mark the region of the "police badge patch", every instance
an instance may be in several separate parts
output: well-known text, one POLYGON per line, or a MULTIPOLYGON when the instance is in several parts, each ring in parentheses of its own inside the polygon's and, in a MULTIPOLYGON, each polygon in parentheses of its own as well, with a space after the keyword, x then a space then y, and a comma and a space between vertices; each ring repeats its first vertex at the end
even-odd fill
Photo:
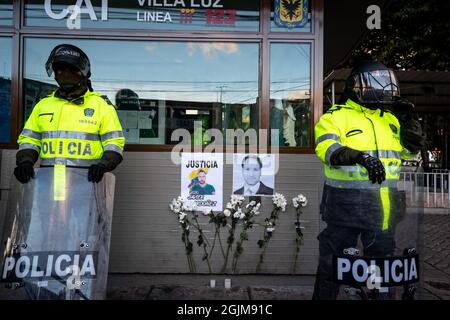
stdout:
POLYGON ((85 116, 88 117, 92 117, 94 114, 95 110, 91 108, 85 108, 84 111, 85 116))
POLYGON ((274 20, 275 24, 281 27, 288 28, 303 27, 308 21, 308 0, 275 0, 274 16, 274 20))

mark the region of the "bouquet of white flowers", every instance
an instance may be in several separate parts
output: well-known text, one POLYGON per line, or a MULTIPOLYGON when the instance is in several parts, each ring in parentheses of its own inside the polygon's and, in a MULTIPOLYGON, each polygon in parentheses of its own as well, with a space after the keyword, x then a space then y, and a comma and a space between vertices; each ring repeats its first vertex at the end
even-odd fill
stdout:
POLYGON ((300 246, 304 245, 303 244, 303 234, 302 230, 305 227, 301 226, 300 216, 302 213, 302 208, 306 206, 308 202, 306 197, 304 195, 300 194, 299 195, 293 198, 292 201, 294 207, 296 211, 296 217, 295 226, 296 234, 295 245, 296 243, 295 249, 294 268, 294 273, 296 272, 297 266, 297 262, 298 254, 300 250, 300 246))
POLYGON ((238 260, 242 254, 244 250, 243 243, 248 240, 248 230, 252 228, 254 223, 254 218, 259 215, 259 211, 261 204, 255 201, 251 201, 251 202, 247 204, 243 210, 239 215, 239 218, 242 222, 242 229, 240 234, 239 239, 236 244, 236 247, 233 256, 232 267, 233 273, 236 273, 238 260))
POLYGON ((271 213, 270 217, 265 219, 264 230, 263 238, 258 241, 258 246, 262 249, 258 263, 256 268, 256 272, 259 272, 262 264, 264 263, 264 258, 267 247, 269 242, 272 237, 275 230, 276 222, 278 219, 278 215, 280 211, 284 212, 286 208, 287 203, 286 199, 283 195, 279 193, 275 193, 275 194, 272 198, 272 200, 274 207, 271 213))
POLYGON ((191 221, 190 221, 186 212, 193 210, 193 208, 185 205, 181 196, 177 198, 172 200, 169 206, 172 212, 178 216, 178 222, 180 223, 182 230, 182 240, 185 246, 185 250, 188 262, 189 270, 192 273, 196 272, 196 266, 195 262, 193 258, 193 245, 189 238, 191 221))

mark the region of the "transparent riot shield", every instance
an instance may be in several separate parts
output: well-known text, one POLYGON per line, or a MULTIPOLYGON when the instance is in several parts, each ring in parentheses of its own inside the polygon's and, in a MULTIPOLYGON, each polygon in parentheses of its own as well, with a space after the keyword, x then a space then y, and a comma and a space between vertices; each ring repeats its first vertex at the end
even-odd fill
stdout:
POLYGON ((109 250, 115 179, 111 173, 106 173, 100 183, 96 184, 88 181, 86 169, 58 166, 54 167, 35 169, 36 177, 31 182, 22 185, 13 177, 3 233, 1 271, 1 282, 13 290, 19 290, 26 299, 59 299, 68 300, 91 299, 104 299, 106 295, 106 285, 108 272, 109 250))
MULTIPOLYGON (((421 299, 423 274, 422 261, 423 239, 423 216, 424 210, 423 193, 426 188, 419 176, 402 173, 399 181, 389 185, 366 185, 358 190, 337 190, 337 194, 341 193, 332 201, 328 201, 328 214, 341 214, 346 211, 350 220, 355 219, 345 226, 334 226, 332 237, 328 238, 328 244, 321 243, 335 248, 332 254, 332 280, 338 288, 337 299, 364 300, 398 300, 421 299), (358 199, 357 205, 348 199, 358 199), (359 226, 355 221, 361 221, 359 226)), ((324 222, 320 229, 324 230, 328 225, 324 222)), ((326 236, 326 231, 322 237, 326 236)))

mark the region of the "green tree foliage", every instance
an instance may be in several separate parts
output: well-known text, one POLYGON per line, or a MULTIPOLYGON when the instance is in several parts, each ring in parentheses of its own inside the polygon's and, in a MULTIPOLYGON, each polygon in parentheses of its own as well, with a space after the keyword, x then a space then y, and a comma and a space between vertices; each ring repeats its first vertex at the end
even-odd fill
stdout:
POLYGON ((363 58, 370 56, 392 68, 402 69, 446 71, 450 70, 450 17, 450 0, 396 0, 391 2, 382 10, 381 21, 381 30, 369 30, 360 45, 354 52, 351 60, 363 58))

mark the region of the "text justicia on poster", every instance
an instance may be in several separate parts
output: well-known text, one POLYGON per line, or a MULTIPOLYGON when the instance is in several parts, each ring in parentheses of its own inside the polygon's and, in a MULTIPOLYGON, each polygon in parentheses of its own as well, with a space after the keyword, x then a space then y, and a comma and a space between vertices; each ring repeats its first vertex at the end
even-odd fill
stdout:
POLYGON ((186 168, 218 168, 218 166, 217 161, 213 160, 191 160, 186 163, 186 168))

